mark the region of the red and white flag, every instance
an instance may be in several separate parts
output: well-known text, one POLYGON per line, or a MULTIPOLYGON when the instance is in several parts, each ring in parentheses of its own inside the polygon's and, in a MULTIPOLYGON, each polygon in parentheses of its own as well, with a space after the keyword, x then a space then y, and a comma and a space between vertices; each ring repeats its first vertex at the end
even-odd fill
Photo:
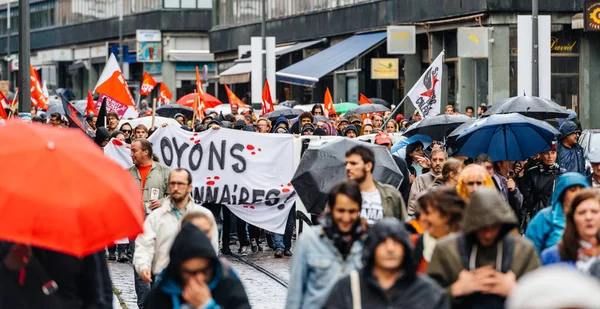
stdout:
POLYGON ((407 94, 406 96, 409 97, 412 103, 422 116, 424 118, 437 116, 440 112, 441 104, 441 80, 442 76, 444 51, 442 51, 407 94))
POLYGON ((152 90, 156 87, 157 83, 156 82, 150 74, 144 71, 142 83, 140 89, 140 95, 142 95, 146 96, 150 94, 152 90))
POLYGON ((30 88, 31 96, 31 102, 32 106, 46 110, 48 109, 48 97, 44 94, 40 80, 36 70, 30 64, 30 76, 31 90, 30 88))
POLYGON ((160 101, 164 104, 170 104, 172 98, 172 94, 164 82, 161 82, 160 87, 160 93, 159 97, 160 101))
POLYGON ((334 108, 333 104, 333 100, 330 92, 328 87, 327 86, 324 98, 324 111, 327 117, 329 117, 329 115, 336 114, 335 108, 334 108))
POLYGON ((268 81, 268 79, 265 79, 265 84, 263 89, 262 98, 262 115, 269 113, 274 111, 274 107, 273 102, 271 96, 270 89, 268 81))
POLYGON ((9 101, 5 98, 4 94, 0 91, 0 118, 5 120, 8 119, 8 115, 6 113, 5 108, 9 108, 10 106, 10 105, 9 101))
POLYGON ((107 97, 107 112, 116 112, 120 118, 126 117, 137 118, 138 114, 135 108, 135 102, 132 96, 127 83, 122 73, 114 54, 111 54, 107 63, 99 78, 98 83, 93 91, 101 95, 100 99, 96 104, 96 108, 99 110, 103 97, 107 97))
POLYGON ((224 85, 226 90, 227 95, 229 100, 229 104, 232 106, 237 104, 238 108, 249 108, 248 105, 244 104, 230 89, 227 85, 224 85))

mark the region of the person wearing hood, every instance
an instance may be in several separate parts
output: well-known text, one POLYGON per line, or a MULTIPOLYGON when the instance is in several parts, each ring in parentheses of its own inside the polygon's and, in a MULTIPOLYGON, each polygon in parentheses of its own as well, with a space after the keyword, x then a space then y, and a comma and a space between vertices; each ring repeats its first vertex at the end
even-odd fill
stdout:
POLYGON ((351 138, 356 138, 358 135, 358 130, 355 125, 353 125, 351 124, 346 127, 343 132, 343 136, 351 138))
POLYGON ((108 143, 110 141, 111 135, 106 127, 101 127, 97 129, 95 134, 94 141, 99 147, 104 148, 108 143))
POLYGON ((186 223, 181 229, 174 240, 169 253, 170 262, 164 271, 157 277, 155 285, 146 299, 144 308, 149 309, 209 308, 242 309, 251 308, 247 295, 241 282, 229 265, 219 259, 208 237, 192 223, 186 223))
POLYGON ((567 121, 561 125, 559 129, 560 133, 560 139, 557 145, 558 158, 557 161, 561 168, 563 168, 568 172, 577 172, 585 175, 585 161, 583 148, 578 143, 579 136, 581 131, 573 121, 567 121))
POLYGON ((385 218, 377 223, 369 232, 364 246, 362 259, 364 266, 359 272, 355 270, 348 276, 342 279, 336 284, 323 308, 329 309, 354 308, 388 308, 441 309, 450 308, 448 298, 437 284, 427 276, 417 274, 416 262, 413 258, 409 234, 402 223, 395 218, 385 218))
POLYGON ((313 135, 313 134, 315 130, 315 126, 311 123, 306 123, 302 128, 301 134, 304 135, 313 135))
POLYGON ((573 200, 579 191, 584 188, 589 187, 588 183, 584 176, 578 173, 565 173, 559 177, 556 183, 552 197, 552 202, 551 207, 547 207, 538 212, 530 222, 525 234, 525 237, 532 241, 539 253, 548 248, 553 246, 559 242, 562 237, 564 228, 566 227, 565 215, 569 210, 573 200))
POLYGON ((365 236, 366 224, 360 220, 362 198, 359 186, 353 182, 344 182, 334 187, 330 192, 328 198, 328 209, 324 216, 320 225, 314 226, 300 234, 291 263, 290 280, 285 308, 290 309, 307 308, 305 309, 321 308, 326 301, 330 291, 339 279, 362 267, 361 258, 365 236))
MULTIPOLYGON (((567 172, 556 163, 557 153, 555 150, 549 150, 540 154, 540 159, 538 163, 526 171, 525 180, 523 184, 522 193, 524 197, 524 206, 525 218, 528 214, 532 219, 538 211, 550 205, 552 194, 554 190, 556 181, 560 175, 567 172)), ((523 221, 525 225, 526 220, 523 221)))
POLYGON ((277 119, 274 126, 273 127, 273 132, 271 133, 280 133, 276 131, 278 130, 277 129, 281 127, 285 128, 288 134, 290 131, 288 119, 282 116, 278 118, 277 119))
POLYGON ((187 124, 187 122, 184 115, 180 113, 178 113, 173 116, 173 118, 182 126, 183 126, 187 124))
POLYGON ((461 223, 461 233, 445 238, 437 244, 430 262, 427 268, 427 274, 445 289, 452 302, 453 308, 504 308, 505 299, 517 285, 517 279, 526 273, 540 267, 541 263, 533 245, 527 240, 510 232, 518 226, 518 221, 515 214, 505 200, 495 188, 479 188, 470 195, 470 205, 465 209, 461 223))

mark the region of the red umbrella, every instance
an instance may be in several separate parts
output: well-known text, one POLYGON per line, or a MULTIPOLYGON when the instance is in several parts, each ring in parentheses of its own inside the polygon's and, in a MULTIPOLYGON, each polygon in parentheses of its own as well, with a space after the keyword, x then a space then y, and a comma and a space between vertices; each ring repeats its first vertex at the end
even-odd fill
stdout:
MULTIPOLYGON (((190 93, 178 99, 176 103, 177 104, 193 108, 194 101, 196 98, 196 93, 190 93)), ((204 97, 204 101, 206 108, 213 108, 217 106, 222 104, 222 102, 213 96, 205 92, 204 97)))
POLYGON ((81 257, 100 250, 117 240, 127 237, 134 237, 143 231, 143 216, 141 190, 127 171, 104 155, 103 151, 96 145, 80 129, 57 129, 52 127, 15 121, 10 121, 0 127, 0 159, 3 177, 0 177, 0 239, 40 247, 81 257))

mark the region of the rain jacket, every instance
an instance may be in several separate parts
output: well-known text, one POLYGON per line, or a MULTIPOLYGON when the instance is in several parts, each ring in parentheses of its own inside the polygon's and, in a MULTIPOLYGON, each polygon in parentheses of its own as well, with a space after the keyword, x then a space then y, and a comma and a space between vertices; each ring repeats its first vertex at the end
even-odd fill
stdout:
POLYGON ((432 170, 428 172, 414 179, 414 181, 411 188, 408 207, 408 215, 414 215, 418 208, 417 201, 418 198, 421 193, 428 190, 434 185, 434 181, 436 177, 432 170))
POLYGON ((314 226, 302 232, 295 247, 291 263, 290 280, 285 308, 290 309, 304 308, 308 309, 321 308, 327 299, 330 291, 339 279, 362 267, 363 240, 359 239, 353 243, 348 255, 345 260, 333 243, 326 235, 322 226, 314 226))
MULTIPOLYGON (((450 307, 448 298, 432 279, 426 276, 416 274, 416 265, 418 261, 414 261, 411 253, 411 246, 408 232, 402 223, 396 219, 390 218, 385 218, 380 221, 368 232, 368 236, 363 249, 363 258, 364 268, 359 272, 360 284, 361 307, 366 309, 389 308, 441 309, 450 307), (391 238, 400 242, 404 248, 404 259, 401 264, 402 272, 392 287, 387 290, 383 290, 373 273, 374 261, 374 253, 377 247, 388 238, 391 238)), ((323 308, 332 309, 353 308, 353 302, 350 277, 346 276, 336 284, 323 308)))
POLYGON ((569 135, 574 133, 581 132, 574 122, 568 121, 561 125, 559 130, 561 133, 561 140, 557 144, 557 154, 558 152, 557 160, 558 164, 568 172, 575 172, 585 174, 585 165, 584 152, 582 147, 578 144, 576 144, 570 148, 566 147, 562 142, 562 140, 569 135))
POLYGON ((381 196, 382 206, 384 214, 384 217, 393 217, 397 218, 402 221, 406 220, 408 216, 405 203, 402 196, 398 190, 394 187, 390 185, 377 182, 374 182, 381 196))
POLYGON ((556 181, 561 174, 565 173, 565 170, 561 168, 556 164, 549 166, 539 162, 536 166, 534 166, 527 170, 525 182, 521 192, 525 198, 524 204, 526 211, 530 213, 532 217, 539 211, 547 206, 551 205, 551 199, 554 189, 556 181))
POLYGON ((442 239, 437 245, 427 269, 427 274, 445 289, 452 302, 453 308, 484 308, 488 309, 503 308, 505 299, 497 295, 476 293, 455 298, 451 296, 450 286, 458 280, 459 274, 462 270, 472 270, 483 266, 490 265, 504 273, 511 271, 519 278, 526 273, 541 266, 539 258, 534 247, 529 241, 510 233, 517 225, 518 221, 513 211, 499 193, 493 188, 479 188, 471 197, 471 203, 465 210, 461 224, 461 233, 442 239), (475 232, 481 229, 500 223, 502 227, 496 244, 487 247, 479 246, 475 232), (474 267, 468 264, 472 258, 475 263, 474 267), (501 265, 496 265, 497 259, 501 259, 501 265), (472 249, 477 247, 477 251, 472 249), (502 250, 497 249, 501 246, 502 250))
POLYGON ((104 140, 111 137, 109 136, 111 135, 109 132, 105 127, 98 127, 95 133, 94 142, 100 147, 104 140))
POLYGON ((182 263, 193 258, 203 258, 210 259, 213 263, 214 275, 208 284, 212 298, 202 309, 242 309, 251 308, 244 288, 240 280, 227 263, 219 259, 206 235, 191 223, 186 223, 174 240, 170 253, 170 261, 168 266, 158 277, 155 285, 146 298, 144 309, 180 309, 185 302, 182 296, 184 281, 180 276, 180 268, 182 263))
POLYGON ((112 309, 113 294, 111 280, 103 251, 80 258, 48 250, 32 247, 32 257, 25 269, 24 285, 19 285, 19 271, 13 271, 6 268, 2 263, 13 243, 0 242, 0 308, 54 309, 112 309), (53 279, 59 288, 56 292, 48 296, 42 292, 42 286, 53 279))
POLYGON ((280 123, 284 123, 286 124, 286 128, 289 134, 290 130, 288 119, 282 116, 278 118, 277 119, 273 127, 272 132, 272 133, 276 133, 276 130, 280 123))
POLYGON ((525 237, 531 240, 539 253, 556 244, 561 240, 566 223, 565 215, 563 211, 563 206, 560 200, 562 195, 570 187, 575 186, 590 187, 585 177, 578 173, 565 173, 558 178, 552 198, 552 207, 548 207, 543 209, 534 216, 529 225, 525 234, 525 237))
MULTIPOLYGON (((135 253, 133 259, 133 264, 138 275, 145 269, 151 269, 152 274, 156 275, 163 271, 169 262, 169 251, 182 223, 175 215, 172 210, 170 198, 163 201, 163 204, 149 215, 144 222, 144 232, 138 236, 135 242, 135 253)), ((211 228, 213 251, 218 252, 218 229, 213 214, 209 209, 195 204, 191 198, 186 206, 184 214, 190 211, 200 212, 211 218, 212 228, 211 228)))
MULTIPOLYGON (((158 162, 153 161, 151 169, 147 176, 144 189, 142 187, 143 195, 143 201, 145 204, 150 201, 152 188, 156 188, 159 189, 159 200, 169 195, 169 191, 168 186, 170 172, 170 168, 158 162)), ((140 188, 142 182, 140 173, 137 167, 134 165, 128 169, 128 170, 140 188)), ((144 207, 144 212, 147 214, 151 211, 146 207, 144 207)))

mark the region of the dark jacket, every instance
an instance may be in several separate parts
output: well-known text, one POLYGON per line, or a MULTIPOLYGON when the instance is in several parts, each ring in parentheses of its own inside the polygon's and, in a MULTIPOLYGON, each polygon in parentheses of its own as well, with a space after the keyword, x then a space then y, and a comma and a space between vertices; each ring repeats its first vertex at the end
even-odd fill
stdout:
MULTIPOLYGON (((359 273, 360 283, 361 306, 365 309, 390 308, 413 308, 417 309, 438 308, 449 308, 449 302, 442 289, 437 286, 435 282, 428 277, 416 274, 416 261, 413 260, 409 235, 401 221, 391 218, 385 218, 380 221, 368 232, 368 236, 363 249, 363 259, 364 267, 359 273), (374 259, 374 253, 377 246, 388 238, 392 238, 398 241, 403 245, 405 254, 402 263, 402 273, 391 288, 387 291, 382 289, 378 281, 373 275, 374 259)), ((351 278, 347 276, 339 281, 334 287, 324 307, 330 309, 352 308, 351 278)))
POLYGON ((101 146, 102 143, 105 139, 110 138, 110 134, 108 130, 104 127, 98 127, 96 131, 94 141, 98 146, 101 146))
POLYGON ((406 220, 408 216, 407 209, 402 196, 396 188, 390 185, 377 182, 374 182, 381 196, 382 206, 384 214, 384 217, 394 217, 402 221, 406 220))
POLYGON ((404 177, 400 185, 399 190, 402 195, 405 205, 409 204, 408 203, 410 192, 411 186, 408 167, 406 162, 404 159, 397 155, 392 154, 392 157, 398 167, 400 171, 404 177))
POLYGON ((214 276, 208 284, 211 292, 214 303, 224 309, 240 309, 251 308, 246 294, 242 284, 230 267, 224 264, 216 255, 215 251, 206 235, 195 226, 189 223, 184 225, 174 241, 170 253, 170 262, 166 269, 159 275, 153 288, 146 298, 144 308, 149 309, 179 309, 185 302, 182 296, 183 280, 180 276, 180 267, 183 262, 192 258, 207 258, 213 261, 214 269, 214 276))
MULTIPOLYGON (((0 308, 22 309, 61 309, 65 308, 82 309, 112 309, 112 302, 113 298, 112 285, 105 257, 104 251, 81 258, 76 257, 48 250, 33 247, 30 262, 25 268, 25 279, 23 285, 19 284, 19 271, 10 271, 4 265, 0 266, 0 308), (42 286, 52 280, 57 284, 59 290, 48 296, 42 292, 42 286)), ((13 243, 1 242, 0 247, 0 261, 4 260, 13 243)))
POLYGON ((532 217, 540 210, 550 205, 551 205, 551 199, 554 189, 555 183, 559 176, 566 171, 556 164, 549 166, 540 163, 526 171, 526 179, 523 188, 522 193, 525 198, 524 205, 527 211, 532 217))
POLYGON ((565 146, 562 142, 563 139, 572 134, 576 133, 580 133, 581 131, 573 121, 567 121, 560 126, 559 130, 561 134, 560 136, 560 140, 557 144, 557 154, 558 152, 557 162, 560 166, 568 172, 577 172, 585 175, 585 165, 584 152, 582 147, 578 144, 576 144, 570 148, 565 146))
POLYGON ((279 124, 284 123, 286 128, 289 134, 290 130, 289 124, 288 119, 282 116, 282 117, 277 118, 277 119, 272 129, 272 133, 276 133, 276 130, 279 125, 279 124))
POLYGON ((497 295, 476 293, 456 298, 451 297, 450 288, 458 279, 460 272, 464 270, 472 270, 488 265, 501 272, 506 273, 511 270, 518 279, 528 272, 542 266, 533 245, 527 240, 509 233, 517 226, 517 219, 511 208, 497 191, 491 188, 480 188, 471 195, 470 205, 465 209, 461 224, 461 233, 444 238, 437 244, 427 270, 427 274, 446 290, 451 299, 454 308, 484 308, 488 309, 499 308, 504 308, 504 297, 497 295), (496 243, 486 247, 479 245, 476 235, 477 230, 501 223, 501 229, 496 243), (498 250, 498 242, 502 242, 502 250, 498 250), (475 265, 469 265, 472 258, 475 265), (496 264, 499 259, 501 265, 496 264), (473 250, 474 246, 478 251, 473 250))

